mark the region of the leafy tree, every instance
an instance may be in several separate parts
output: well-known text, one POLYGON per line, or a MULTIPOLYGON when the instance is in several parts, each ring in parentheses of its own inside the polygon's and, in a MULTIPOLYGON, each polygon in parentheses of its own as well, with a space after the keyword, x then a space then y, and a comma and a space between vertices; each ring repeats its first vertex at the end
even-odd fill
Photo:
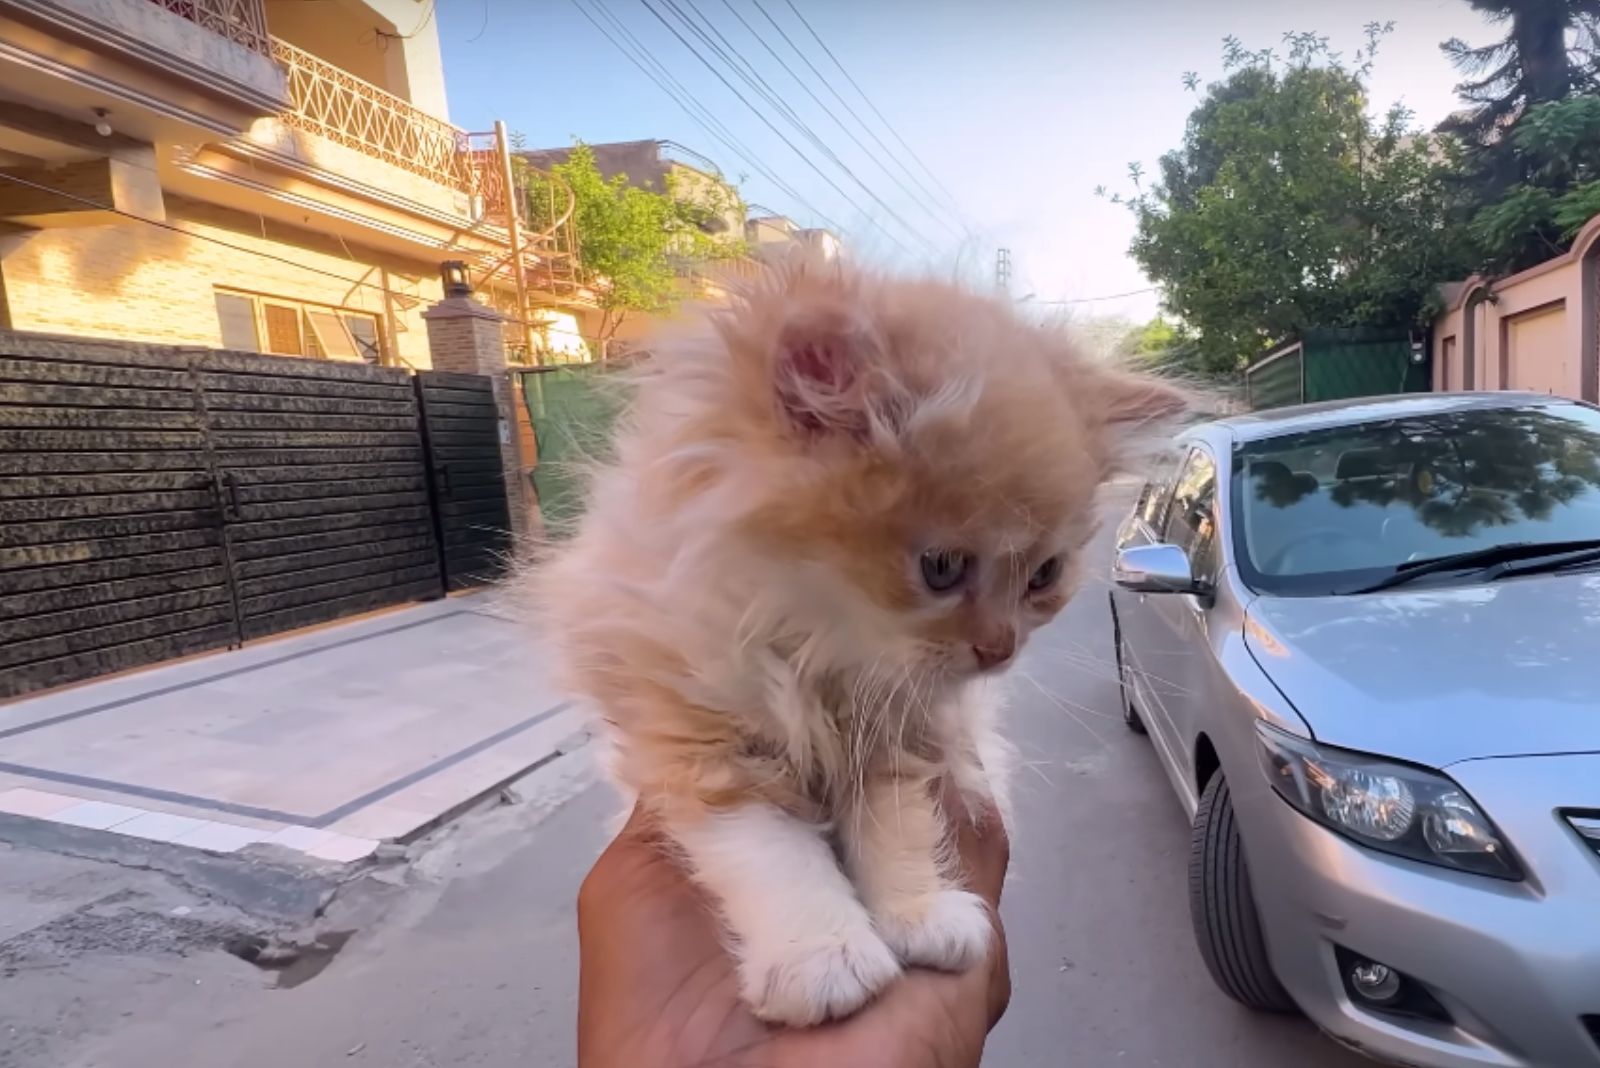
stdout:
POLYGON ((1122 340, 1118 354, 1140 368, 1157 373, 1184 373, 1191 370, 1196 361, 1196 338, 1186 327, 1162 315, 1158 315, 1146 323, 1129 329, 1122 340))
MULTIPOLYGON (((737 255, 742 249, 741 239, 716 222, 741 211, 735 192, 719 183, 709 182, 696 189, 680 189, 669 176, 667 188, 662 192, 631 185, 623 174, 607 179, 600 172, 593 150, 580 141, 565 161, 550 168, 550 174, 571 190, 581 276, 594 291, 602 314, 596 338, 604 346, 631 314, 666 314, 685 296, 684 278, 707 261, 737 255)), ((532 222, 546 225, 553 204, 558 211, 563 198, 550 196, 549 179, 525 172, 522 179, 532 222)))
POLYGON ((1514 125, 1509 141, 1525 178, 1505 190, 1499 200, 1477 210, 1470 228, 1488 267, 1509 272, 1561 253, 1579 229, 1600 211, 1600 96, 1579 96, 1535 106, 1514 125))
MULTIPOLYGON (((1410 131, 1409 114, 1397 106, 1380 120, 1369 115, 1365 81, 1386 25, 1368 24, 1366 44, 1347 65, 1319 34, 1286 34, 1287 58, 1268 50, 1248 50, 1232 36, 1224 44, 1225 78, 1208 86, 1189 118, 1182 146, 1160 158, 1158 180, 1146 188, 1141 170, 1130 168, 1133 196, 1112 198, 1128 205, 1138 225, 1131 252, 1150 278, 1162 285, 1165 308, 1196 333, 1183 357, 1190 372, 1231 374, 1274 341, 1305 327, 1376 325, 1409 326, 1427 315, 1437 279, 1465 273, 1468 248, 1460 231, 1447 229, 1455 159, 1448 145, 1410 131)), ((1198 79, 1185 75, 1185 84, 1199 91, 1198 79)))
POLYGON ((1600 92, 1600 0, 1468 0, 1472 7, 1508 28, 1500 40, 1475 49, 1454 38, 1441 48, 1468 78, 1456 88, 1471 107, 1441 122, 1438 130, 1457 139, 1465 159, 1463 202, 1481 267, 1496 272, 1514 272, 1563 251, 1577 229, 1600 209, 1600 192, 1592 184, 1599 175, 1595 136, 1600 133, 1600 103, 1593 94, 1600 92))
POLYGON ((1523 177, 1515 148, 1505 133, 1525 114, 1541 104, 1565 99, 1569 94, 1595 88, 1596 71, 1593 50, 1600 13, 1600 0, 1468 0, 1471 6, 1493 22, 1508 27, 1504 38, 1474 49, 1457 37, 1443 43, 1440 49, 1467 78, 1455 88, 1471 107, 1443 121, 1438 131, 1458 137, 1470 150, 1487 192, 1497 194, 1523 177))

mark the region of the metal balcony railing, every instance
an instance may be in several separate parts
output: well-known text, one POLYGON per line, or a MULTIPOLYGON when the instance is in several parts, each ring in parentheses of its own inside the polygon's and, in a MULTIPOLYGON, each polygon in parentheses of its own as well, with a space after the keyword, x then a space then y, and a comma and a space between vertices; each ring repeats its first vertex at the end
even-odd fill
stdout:
POLYGON ((397 96, 280 39, 271 38, 271 54, 286 71, 291 110, 278 116, 285 123, 366 153, 392 165, 470 194, 478 193, 478 181, 464 131, 417 108, 397 96))
POLYGON ((271 55, 271 41, 266 28, 266 14, 263 0, 150 0, 155 4, 194 23, 203 28, 264 55, 271 55))

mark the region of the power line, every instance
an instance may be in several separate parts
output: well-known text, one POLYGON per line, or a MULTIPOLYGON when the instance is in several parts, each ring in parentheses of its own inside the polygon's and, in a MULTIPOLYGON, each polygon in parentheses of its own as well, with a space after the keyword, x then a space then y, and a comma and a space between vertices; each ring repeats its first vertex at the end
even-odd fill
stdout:
POLYGON ((580 11, 599 31, 699 125, 819 220, 836 231, 843 232, 843 228, 802 196, 796 189, 779 176, 675 77, 601 0, 591 0, 597 11, 631 44, 638 55, 631 52, 573 0, 580 11))
MULTIPOLYGON (((946 199, 958 215, 962 214, 960 208, 953 195, 939 180, 872 101, 809 22, 794 4, 793 0, 784 0, 790 10, 871 110, 889 132, 919 166, 928 177, 944 194, 946 199)), ((753 0, 757 8, 776 26, 778 25, 766 12, 759 0, 753 0)), ((834 95, 844 104, 843 99, 836 91, 834 95)), ((870 133, 870 128, 863 122, 863 127, 870 133)), ((819 78, 823 78, 820 72, 816 72, 819 78)), ((829 85, 824 78, 824 85, 829 85)))
MULTIPOLYGON (((933 202, 938 199, 917 176, 878 135, 817 67, 777 20, 769 13, 759 0, 752 0, 755 7, 795 54, 879 148, 885 158, 891 159, 909 179, 933 202)), ((962 215, 960 208, 947 198, 950 208, 959 219, 962 215)), ((961 226, 970 234, 970 229, 963 220, 961 226)))
POLYGON ((436 0, 429 0, 428 6, 422 18, 414 29, 408 33, 397 33, 380 29, 374 29, 375 36, 382 38, 400 40, 408 40, 416 37, 425 29, 434 17, 436 6, 436 0))
POLYGON ((876 162, 881 170, 916 204, 957 236, 961 236, 949 222, 948 213, 932 206, 890 169, 811 88, 807 83, 745 18, 730 0, 722 0, 723 4, 734 17, 811 99, 863 153, 876 162))
POLYGON ((1026 301, 1026 303, 1048 306, 1068 305, 1098 302, 1119 299, 1158 291, 1160 286, 1148 286, 1143 288, 1121 293, 1090 297, 1040 301, 1026 301))
POLYGON ((640 0, 641 4, 677 38, 720 82, 809 167, 882 234, 903 251, 909 254, 912 250, 874 219, 808 156, 803 152, 758 108, 754 105, 708 60, 647 0, 640 0))
POLYGON ((592 0, 596 9, 632 46, 632 50, 602 24, 577 0, 572 0, 573 6, 619 51, 705 131, 752 167, 817 219, 837 232, 843 233, 847 231, 808 201, 796 190, 764 164, 756 153, 743 144, 720 120, 671 74, 605 5, 602 0, 592 0))
POLYGON ((661 0, 676 16, 688 28, 758 95, 764 99, 798 131, 896 222, 931 251, 938 251, 919 229, 908 222, 850 168, 759 72, 700 10, 692 0, 681 0, 705 26, 704 31, 678 7, 678 0, 661 0), (707 35, 706 30, 716 37, 716 42, 707 35))

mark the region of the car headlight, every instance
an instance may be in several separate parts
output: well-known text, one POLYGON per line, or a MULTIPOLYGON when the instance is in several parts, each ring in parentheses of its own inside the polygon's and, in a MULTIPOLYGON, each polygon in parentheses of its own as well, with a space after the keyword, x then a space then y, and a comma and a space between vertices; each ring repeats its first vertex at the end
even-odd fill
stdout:
POLYGON ((1262 722, 1256 723, 1262 765, 1275 790, 1301 813, 1367 847, 1430 864, 1506 879, 1521 879, 1524 873, 1488 818, 1462 790, 1443 774, 1312 743, 1262 722))

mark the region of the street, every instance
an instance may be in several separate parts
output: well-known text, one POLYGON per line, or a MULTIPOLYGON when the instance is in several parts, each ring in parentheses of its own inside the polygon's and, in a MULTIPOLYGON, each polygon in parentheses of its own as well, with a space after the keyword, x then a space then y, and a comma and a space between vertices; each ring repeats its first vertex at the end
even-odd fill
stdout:
MULTIPOLYGON (((431 842, 406 867, 382 869, 343 891, 319 929, 356 931, 341 952, 282 979, 217 950, 160 958, 107 958, 68 981, 13 971, 7 1008, 49 1038, 0 1063, 9 1068, 154 1068, 181 1062, 211 1068, 360 1065, 400 1068, 572 1064, 576 952, 573 904, 579 882, 603 843, 616 806, 608 787, 595 781, 583 751, 546 770, 528 801, 475 814, 431 842)), ((1022 751, 1012 872, 1003 907, 1015 980, 1011 1009, 990 1040, 985 1065, 1265 1066, 1289 1062, 1320 1068, 1364 1064, 1298 1020, 1257 1017, 1235 1006, 1212 987, 1190 937, 1186 892, 1187 826, 1146 740, 1127 732, 1118 716, 1102 580, 1094 580, 1051 627, 1037 635, 1016 671, 1011 733, 1022 751)))

